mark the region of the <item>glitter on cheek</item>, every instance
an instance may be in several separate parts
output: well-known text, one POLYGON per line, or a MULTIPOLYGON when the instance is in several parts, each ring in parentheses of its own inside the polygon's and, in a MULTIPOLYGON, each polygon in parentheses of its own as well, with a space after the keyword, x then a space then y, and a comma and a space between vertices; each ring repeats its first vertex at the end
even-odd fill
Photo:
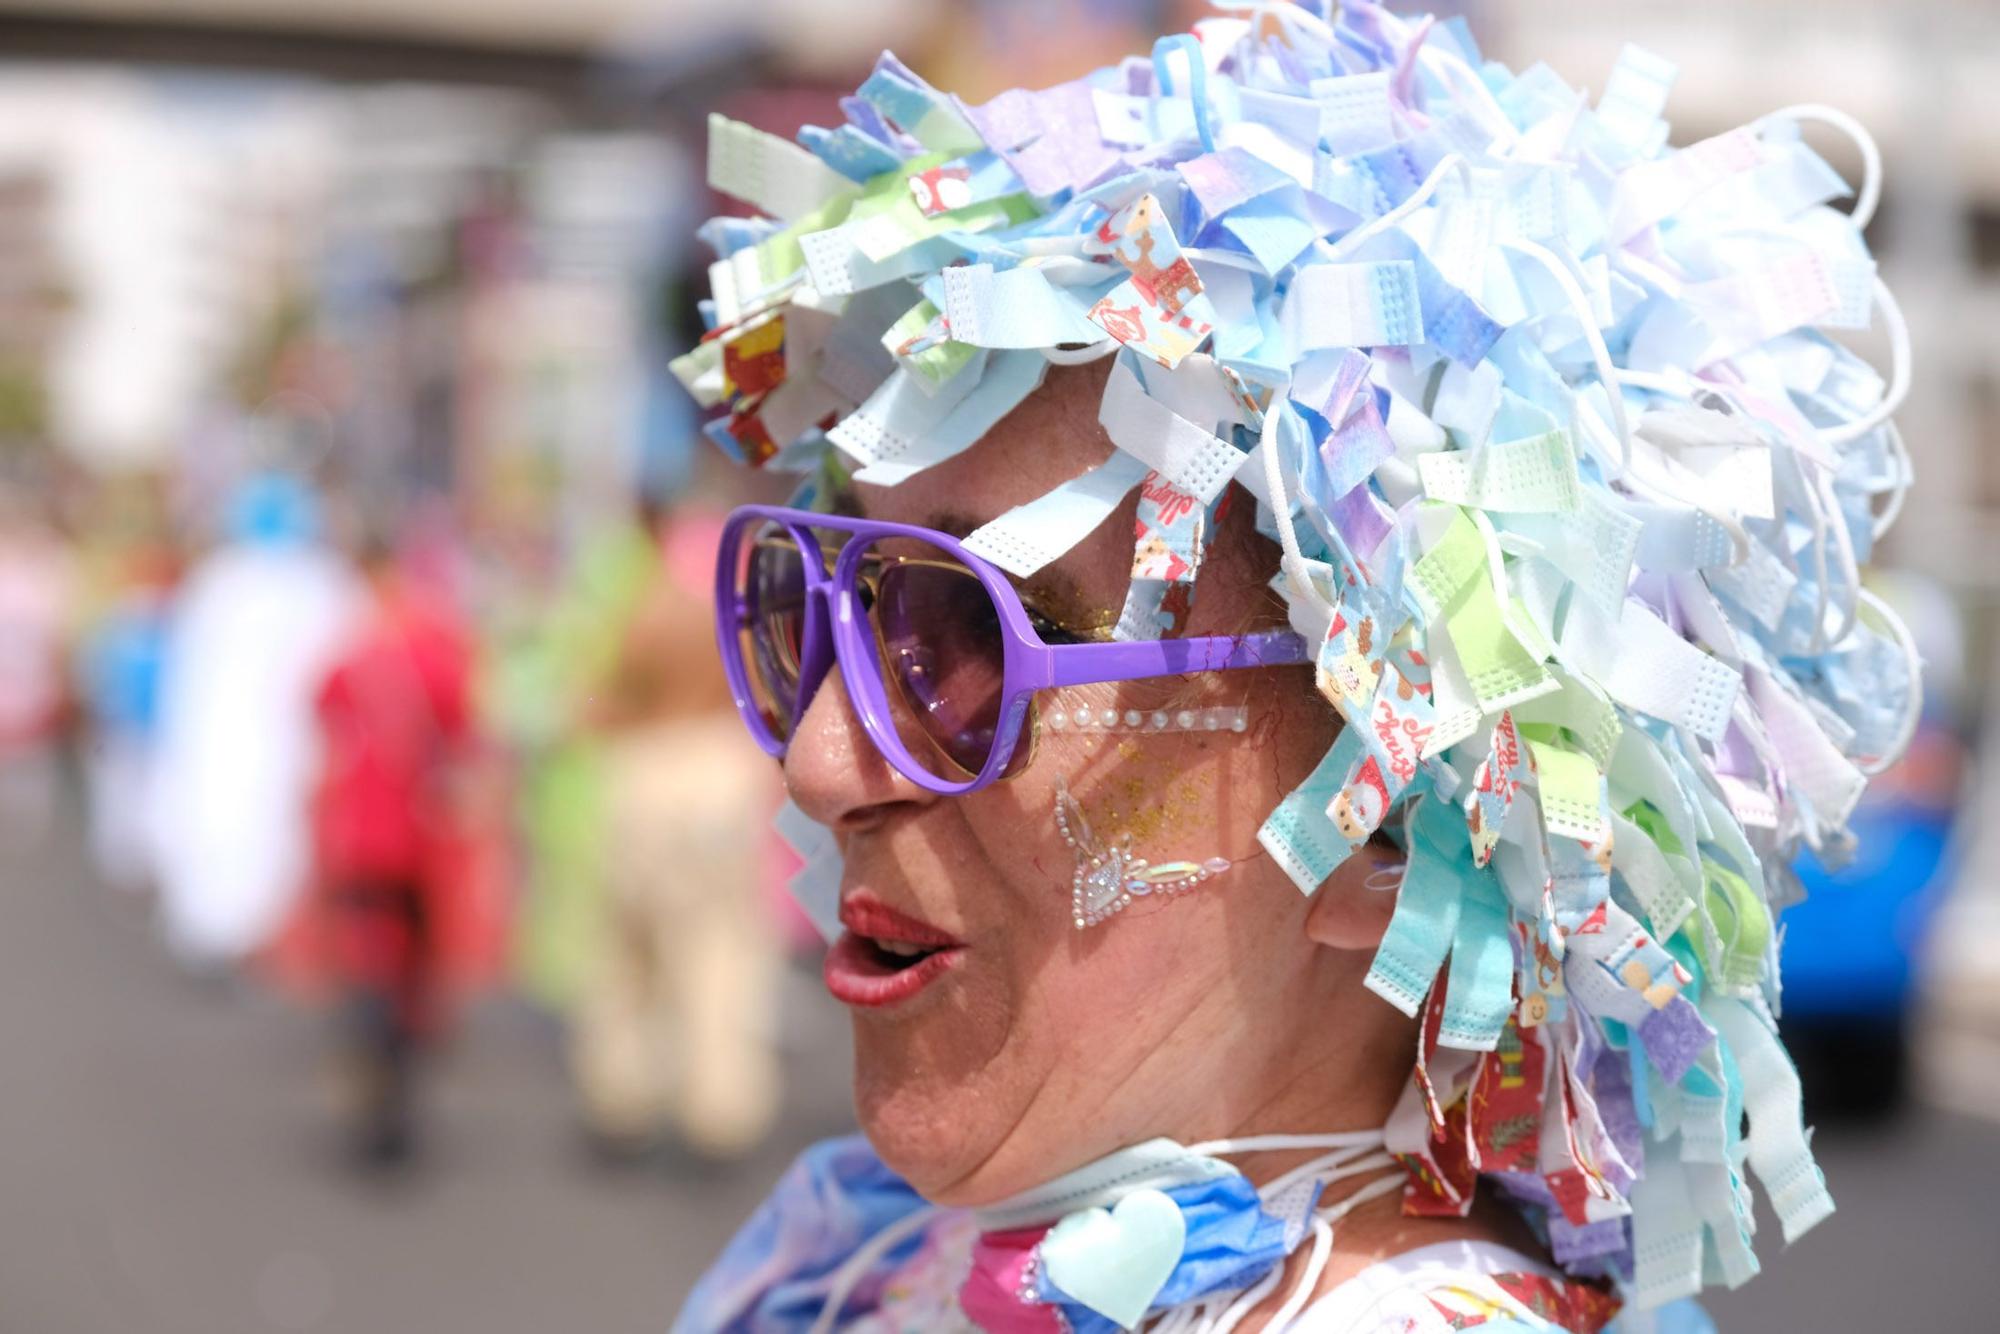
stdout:
POLYGON ((1155 863, 1132 852, 1132 835, 1128 832, 1111 841, 1102 841, 1094 834, 1081 806, 1060 779, 1056 788, 1054 816, 1058 833, 1076 857, 1072 879, 1071 914, 1075 929, 1084 930, 1110 918, 1143 898, 1171 898, 1188 892, 1231 868, 1232 864, 1227 858, 1212 857, 1200 862, 1183 860, 1155 863))

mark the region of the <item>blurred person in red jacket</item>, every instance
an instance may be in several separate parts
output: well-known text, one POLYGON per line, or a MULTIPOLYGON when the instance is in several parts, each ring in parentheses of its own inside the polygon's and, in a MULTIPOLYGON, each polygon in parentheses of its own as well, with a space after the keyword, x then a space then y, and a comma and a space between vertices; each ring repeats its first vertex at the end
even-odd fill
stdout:
POLYGON ((357 1155, 365 1165, 391 1165, 407 1158, 412 1148, 415 1062, 439 1019, 441 986, 461 907, 453 902, 460 837, 459 776, 472 744, 470 643, 449 600, 409 579, 383 545, 363 554, 369 605, 321 683, 315 703, 322 749, 320 776, 312 804, 315 890, 310 906, 319 961, 339 995, 357 1155))

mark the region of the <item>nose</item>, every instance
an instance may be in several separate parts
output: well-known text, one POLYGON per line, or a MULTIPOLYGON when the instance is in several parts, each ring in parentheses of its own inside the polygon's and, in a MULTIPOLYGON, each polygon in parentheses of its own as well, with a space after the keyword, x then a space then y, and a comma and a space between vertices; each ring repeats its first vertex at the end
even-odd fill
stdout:
POLYGON ((898 811, 927 806, 939 798, 897 772, 877 750, 851 703, 840 668, 830 669, 797 724, 786 751, 782 769, 791 798, 808 817, 839 834, 861 832, 878 825, 898 811))

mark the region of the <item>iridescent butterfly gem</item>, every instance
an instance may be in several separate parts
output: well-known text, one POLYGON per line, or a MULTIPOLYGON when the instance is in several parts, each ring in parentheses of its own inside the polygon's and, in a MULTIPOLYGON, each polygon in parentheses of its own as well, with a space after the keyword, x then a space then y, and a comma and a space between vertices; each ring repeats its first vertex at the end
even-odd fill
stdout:
POLYGON ((1080 805, 1063 785, 1057 790, 1055 816, 1059 832, 1076 857, 1072 893, 1072 918, 1077 930, 1086 929, 1117 914, 1139 897, 1179 895, 1231 868, 1229 860, 1215 856, 1203 862, 1175 861, 1154 865, 1131 851, 1129 833, 1110 846, 1101 844, 1092 832, 1080 805))

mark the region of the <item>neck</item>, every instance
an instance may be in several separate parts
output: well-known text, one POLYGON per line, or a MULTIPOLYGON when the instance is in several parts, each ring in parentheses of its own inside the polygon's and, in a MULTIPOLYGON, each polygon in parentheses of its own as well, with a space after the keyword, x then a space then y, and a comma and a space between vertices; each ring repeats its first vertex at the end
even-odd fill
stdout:
POLYGON ((1281 1174, 1258 1183, 1264 1192, 1275 1195, 1302 1181, 1342 1180, 1389 1166, 1380 1130, 1342 1133, 1262 1135, 1184 1145, 1170 1139, 1158 1138, 1125 1148, 1024 1192, 973 1212, 982 1232, 1000 1232, 1046 1224, 1079 1210, 1109 1206, 1139 1190, 1169 1190, 1239 1173, 1232 1161, 1252 1154, 1272 1163, 1287 1158, 1295 1164, 1281 1174))
POLYGON ((1289 1148, 1270 1143, 1271 1137, 1341 1134, 1378 1137, 1406 1087, 1418 1038, 1416 1023, 1362 990, 1363 956, 1334 968, 1322 950, 1322 970, 1307 994, 1287 998, 1284 1013, 1320 1017, 1293 1027, 1287 1040, 1244 1044, 1241 1005, 1217 988, 1210 1003, 1184 1018, 1177 1028, 1187 1041, 1154 1050, 1122 1081, 1126 1087, 1160 1089, 1164 1094, 1128 1126, 1126 1144, 1163 1135, 1186 1145, 1216 1142, 1257 1142, 1230 1156, 1231 1164, 1259 1186, 1276 1180, 1324 1150, 1308 1146, 1289 1148), (1235 1067, 1225 1078, 1190 1078, 1184 1069, 1170 1069, 1189 1049, 1228 1052, 1235 1067))

